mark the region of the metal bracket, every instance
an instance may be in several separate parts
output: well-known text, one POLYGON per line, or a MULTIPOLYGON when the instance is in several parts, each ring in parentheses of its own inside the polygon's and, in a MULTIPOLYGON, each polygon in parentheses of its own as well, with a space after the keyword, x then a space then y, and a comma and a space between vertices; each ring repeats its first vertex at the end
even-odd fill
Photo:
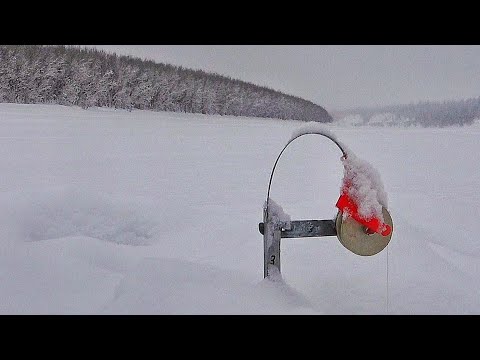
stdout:
MULTIPOLYGON (((281 227, 281 238, 289 238, 312 237, 335 236, 338 234, 337 233, 334 220, 298 220, 289 222, 290 227, 281 227)), ((259 232, 264 236, 264 230, 265 226, 263 222, 259 224, 259 232)))
POLYGON ((336 236, 337 234, 334 220, 300 220, 287 222, 275 223, 268 220, 259 224, 259 231, 264 237, 264 278, 269 277, 272 273, 281 274, 281 267, 280 246, 281 238, 321 237, 328 236, 336 236))

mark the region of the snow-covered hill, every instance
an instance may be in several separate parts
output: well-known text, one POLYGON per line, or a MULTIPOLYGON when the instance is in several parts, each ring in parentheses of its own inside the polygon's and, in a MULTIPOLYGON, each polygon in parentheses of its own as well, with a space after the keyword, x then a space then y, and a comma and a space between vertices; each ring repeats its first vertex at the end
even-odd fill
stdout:
MULTIPOLYGON (((382 176, 395 230, 388 248, 373 257, 360 257, 346 250, 335 237, 282 240, 282 282, 263 281, 263 236, 258 232, 271 169, 279 152, 303 122, 105 109, 83 110, 64 106, 0 104, 0 314, 15 314, 385 314, 393 314, 480 314, 480 244, 479 240, 480 126, 438 129, 360 127, 330 124, 324 125, 360 157, 372 164, 382 176)), ((343 173, 338 147, 322 137, 302 136, 285 151, 277 167, 270 196, 294 219, 333 219, 343 173)))

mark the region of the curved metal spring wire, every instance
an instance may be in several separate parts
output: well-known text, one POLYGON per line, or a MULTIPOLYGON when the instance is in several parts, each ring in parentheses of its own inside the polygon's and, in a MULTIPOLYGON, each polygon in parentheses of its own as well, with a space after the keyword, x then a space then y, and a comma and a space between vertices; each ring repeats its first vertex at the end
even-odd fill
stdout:
POLYGON ((288 146, 295 140, 304 135, 310 135, 308 134, 317 135, 321 135, 333 141, 343 153, 343 157, 346 159, 347 155, 346 151, 338 141, 327 134, 319 132, 315 132, 311 131, 313 132, 307 132, 296 136, 289 140, 289 141, 284 147, 279 154, 275 162, 270 176, 267 195, 266 201, 266 205, 264 211, 265 211, 265 215, 268 214, 269 198, 270 198, 269 194, 270 194, 271 185, 275 169, 280 158, 283 153, 288 146))

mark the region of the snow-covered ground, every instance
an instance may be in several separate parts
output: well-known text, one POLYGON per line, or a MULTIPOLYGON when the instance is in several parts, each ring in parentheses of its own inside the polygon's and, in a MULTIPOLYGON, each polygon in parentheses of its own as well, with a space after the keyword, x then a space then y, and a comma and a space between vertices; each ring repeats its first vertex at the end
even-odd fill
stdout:
MULTIPOLYGON (((440 129, 368 127, 325 125, 359 157, 373 165, 382 177, 395 230, 388 248, 376 255, 364 258, 347 251, 335 237, 282 240, 282 281, 263 280, 263 237, 258 231, 272 166, 279 152, 303 122, 138 111, 129 112, 110 109, 82 109, 59 106, 0 104, 0 314, 435 314, 480 314, 480 165, 480 126, 440 129)), ((303 136, 290 145, 278 163, 270 195, 294 219, 334 219, 342 178, 341 152, 330 140, 316 136, 303 136)))

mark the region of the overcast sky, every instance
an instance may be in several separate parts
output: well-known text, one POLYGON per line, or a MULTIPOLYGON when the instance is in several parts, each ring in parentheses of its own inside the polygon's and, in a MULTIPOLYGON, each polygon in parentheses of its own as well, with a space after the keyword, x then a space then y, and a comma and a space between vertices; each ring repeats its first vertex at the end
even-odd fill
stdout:
POLYGON ((414 45, 341 45, 287 45, 283 46, 273 45, 87 45, 119 54, 126 54, 160 62, 213 72, 261 85, 310 100, 332 111, 361 106, 371 106, 409 103, 428 100, 437 101, 462 99, 480 96, 480 45, 436 45, 432 46, 414 45))

